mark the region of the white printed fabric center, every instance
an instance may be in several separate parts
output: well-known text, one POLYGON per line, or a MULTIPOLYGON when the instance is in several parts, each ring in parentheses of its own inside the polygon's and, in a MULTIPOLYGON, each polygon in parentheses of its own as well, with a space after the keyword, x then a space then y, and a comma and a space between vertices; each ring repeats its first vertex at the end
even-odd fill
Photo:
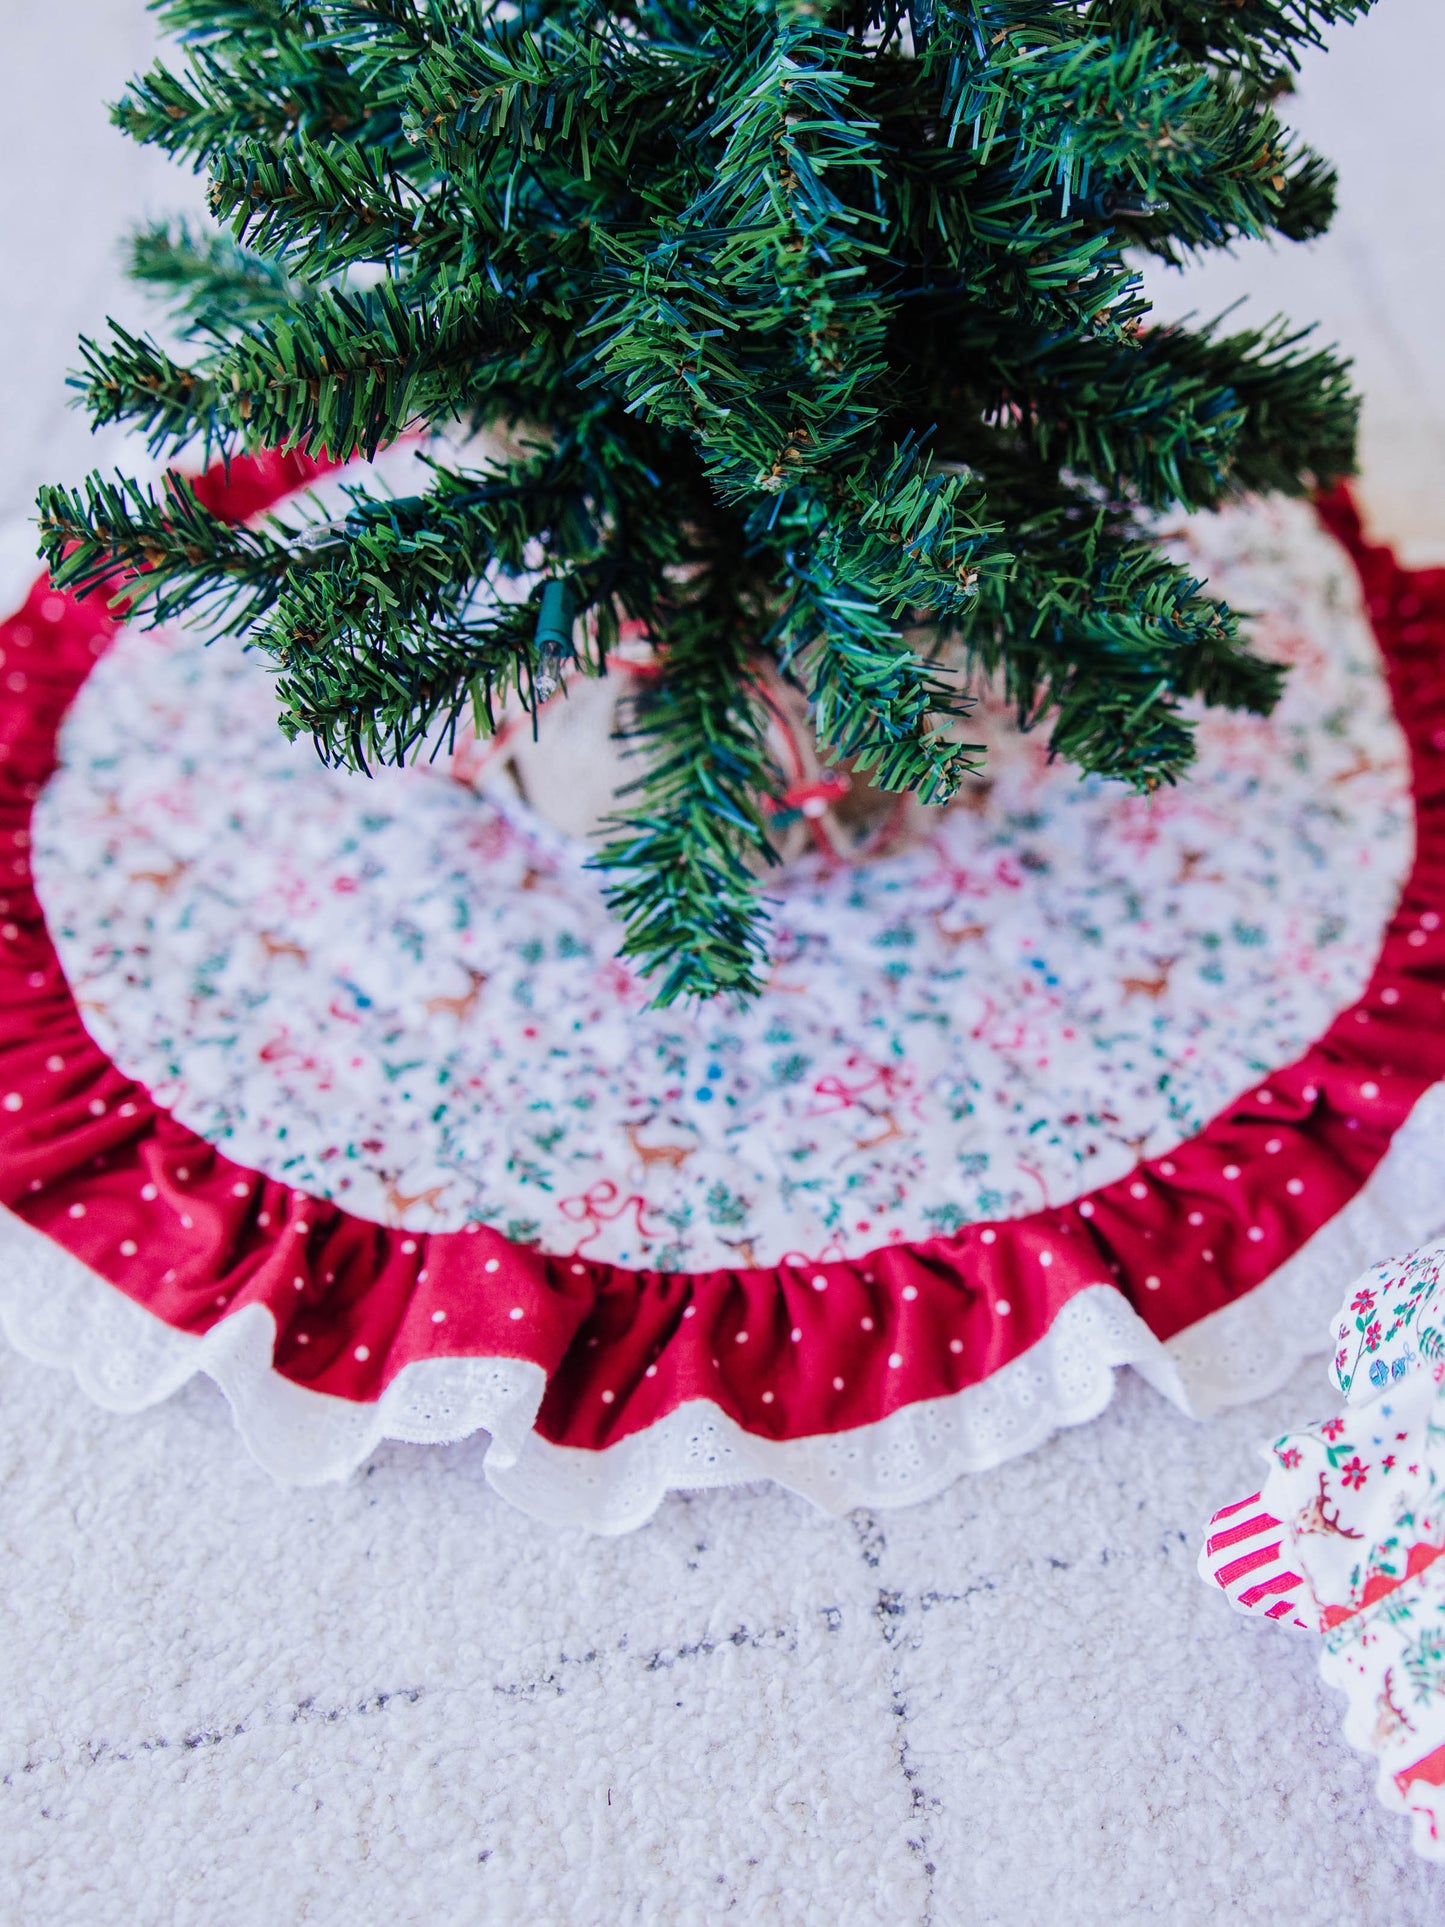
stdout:
POLYGON ((631 1266, 691 1270, 846 1256, 1065 1201, 1188 1139, 1245 1087, 1302 1051, 1364 989, 1413 852, 1407 756, 1349 562, 1301 504, 1195 518, 1180 538, 1196 572, 1235 607, 1259 612, 1257 646, 1293 668, 1274 716, 1205 715, 1197 767, 1177 788, 1145 799, 1048 761, 1044 733, 1021 736, 998 705, 984 703, 969 733, 989 743, 986 779, 932 820, 928 840, 850 869, 804 859, 773 884, 771 981, 752 1007, 648 1011, 648 989, 615 959, 619 932, 577 847, 430 768, 365 777, 329 770, 278 731, 270 679, 236 642, 126 629, 83 687, 62 732, 62 764, 36 808, 36 871, 43 907, 87 1026, 120 1066, 228 1156, 380 1221, 444 1230, 480 1218, 517 1239, 631 1266))

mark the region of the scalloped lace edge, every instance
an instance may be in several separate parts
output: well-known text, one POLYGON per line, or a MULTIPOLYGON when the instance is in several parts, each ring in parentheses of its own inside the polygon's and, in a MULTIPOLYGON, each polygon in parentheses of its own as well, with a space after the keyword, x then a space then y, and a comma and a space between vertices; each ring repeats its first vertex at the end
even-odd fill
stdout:
POLYGON ((947 1397, 907 1406, 870 1425, 835 1434, 776 1441, 749 1433, 709 1401, 687 1402, 648 1429, 597 1452, 551 1444, 533 1430, 546 1381, 539 1365, 509 1358, 426 1360, 407 1365, 374 1404, 355 1403, 300 1387, 273 1370, 274 1320, 265 1308, 250 1304, 199 1336, 177 1332, 14 1215, 0 1211, 0 1319, 13 1346, 36 1361, 70 1369, 83 1390, 107 1409, 136 1413, 167 1398, 198 1371, 210 1375, 227 1397, 243 1441, 259 1463, 283 1483, 318 1484, 348 1476, 386 1439, 448 1444, 482 1430, 489 1434, 486 1474, 499 1495, 538 1519, 615 1534, 644 1524, 668 1491, 772 1479, 831 1512, 914 1503, 933 1495, 965 1472, 985 1470, 1037 1446, 1056 1430, 1095 1417, 1110 1401, 1116 1368, 1128 1364, 1183 1411, 1200 1418, 1278 1388, 1304 1358, 1329 1348, 1331 1316, 1343 1286, 1365 1266, 1426 1239, 1445 1218, 1445 1083, 1425 1093, 1363 1189, 1289 1261, 1248 1295, 1162 1344, 1113 1287, 1092 1287, 1070 1300, 1040 1343, 981 1383, 947 1397))

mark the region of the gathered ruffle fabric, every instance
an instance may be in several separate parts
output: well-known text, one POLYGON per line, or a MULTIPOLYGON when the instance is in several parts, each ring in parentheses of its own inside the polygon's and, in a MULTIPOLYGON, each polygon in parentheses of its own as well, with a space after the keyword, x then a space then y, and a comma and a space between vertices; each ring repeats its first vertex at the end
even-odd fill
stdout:
MULTIPOLYGON (((199 1368, 226 1383, 251 1448, 282 1477, 344 1474, 383 1436, 454 1438, 481 1427, 493 1433, 492 1477, 528 1509, 613 1529, 639 1522, 667 1488, 771 1475, 833 1506, 921 1497, 961 1470, 993 1463, 1102 1406, 1116 1365, 1131 1361, 1180 1402, 1203 1410, 1262 1389, 1311 1345, 1311 1316, 1390 1220, 1424 1236, 1445 1190, 1439 1083, 1445 1074, 1445 578, 1409 576, 1361 543, 1347 506, 1334 502, 1325 516, 1355 554, 1411 763, 1416 855, 1360 994, 1290 1061, 1266 1065, 1203 1127, 1077 1197, 867 1249, 867 1235, 748 1263, 641 1267, 593 1256, 582 1233, 562 1250, 473 1218, 449 1224, 395 1179, 399 1222, 384 1223, 248 1157, 231 1156, 174 1116, 168 1102, 98 1047, 111 1013, 79 1003, 58 957, 31 875, 32 810, 55 769, 60 721, 115 633, 98 598, 79 603, 40 584, 0 632, 0 849, 8 850, 0 910, 0 1198, 42 1241, 13 1226, 2 1294, 11 1335, 33 1353, 73 1365, 101 1396, 117 1377, 96 1355, 129 1346, 149 1362, 111 1402, 147 1403, 199 1368)), ((203 484, 218 512, 249 516, 308 478, 303 463, 279 456, 233 467, 203 484)), ((164 869, 135 886, 164 892, 164 869)))
POLYGON ((1425 1856, 1445 1861, 1445 1243, 1436 1243, 1368 1270, 1353 1287, 1334 1324, 1331 1374, 1348 1403, 1324 1422, 1286 1433, 1266 1451, 1271 1470, 1260 1492, 1214 1516, 1201 1557, 1201 1572, 1224 1588, 1237 1608, 1303 1626, 1321 1635, 1320 1674, 1348 1700, 1344 1728, 1349 1743, 1378 1760, 1378 1795, 1388 1808, 1411 1816, 1414 1845, 1425 1856))

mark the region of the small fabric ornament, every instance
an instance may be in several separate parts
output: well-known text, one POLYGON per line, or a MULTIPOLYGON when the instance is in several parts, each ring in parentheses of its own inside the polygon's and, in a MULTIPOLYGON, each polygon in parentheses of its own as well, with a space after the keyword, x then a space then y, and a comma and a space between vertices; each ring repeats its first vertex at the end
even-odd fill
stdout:
POLYGON ((1445 1861, 1445 1245, 1444 1241, 1376 1267, 1355 1284, 1335 1321, 1332 1376, 1347 1400, 1344 1412, 1280 1437, 1267 1452, 1272 1470, 1260 1491, 1213 1516, 1200 1560, 1201 1575, 1222 1587, 1236 1608, 1321 1634, 1320 1674, 1349 1701, 1343 1730, 1351 1744, 1377 1758, 1382 1803, 1413 1818, 1416 1850, 1445 1861))

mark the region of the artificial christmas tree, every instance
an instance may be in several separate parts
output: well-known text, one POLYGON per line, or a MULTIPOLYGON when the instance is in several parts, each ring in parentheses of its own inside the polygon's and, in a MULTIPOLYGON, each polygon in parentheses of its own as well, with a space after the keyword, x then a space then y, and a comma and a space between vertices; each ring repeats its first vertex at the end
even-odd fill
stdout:
POLYGON ((1349 468, 1355 411, 1340 364, 1289 330, 1150 327, 1134 256, 1173 260, 1247 236, 1317 234, 1332 209, 1329 169, 1285 133, 1275 111, 1298 51, 1369 0, 917 0, 674 0, 498 6, 472 0, 164 0, 158 11, 187 47, 185 69, 154 68, 115 109, 120 126, 205 170, 224 237, 157 229, 136 242, 136 272, 176 296, 186 358, 120 330, 86 349, 80 388, 97 421, 136 423, 163 453, 294 448, 336 460, 375 452, 417 426, 507 430, 510 454, 436 464, 429 489, 396 501, 359 487, 336 518, 228 527, 175 476, 158 492, 104 479, 41 493, 42 539, 59 586, 86 588, 133 569, 124 591, 163 618, 200 603, 256 642, 275 668, 283 728, 313 737, 324 759, 361 767, 428 754, 470 713, 485 730, 510 691, 532 706, 569 674, 601 671, 622 622, 643 625, 656 656, 629 704, 641 769, 599 860, 658 999, 757 990, 764 949, 755 870, 770 857, 768 800, 787 786, 769 750, 764 663, 803 691, 821 753, 887 790, 946 800, 976 757, 961 735, 971 682, 996 671, 1021 720, 1043 724, 1058 755, 1146 790, 1174 780, 1191 761, 1189 698, 1267 712, 1280 672, 1241 643, 1235 616, 1148 538, 1151 510, 1212 505, 1249 490, 1299 491, 1349 468))

